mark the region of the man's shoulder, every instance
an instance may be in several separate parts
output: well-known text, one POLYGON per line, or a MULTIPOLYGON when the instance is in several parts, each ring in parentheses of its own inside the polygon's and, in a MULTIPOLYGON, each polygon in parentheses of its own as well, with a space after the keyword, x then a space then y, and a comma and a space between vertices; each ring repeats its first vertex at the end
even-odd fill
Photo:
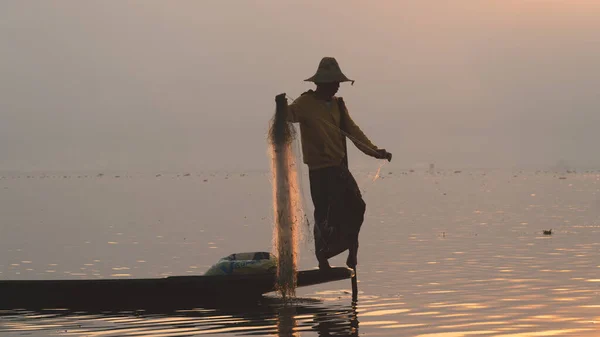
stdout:
POLYGON ((311 90, 304 92, 297 98, 293 101, 293 104, 298 105, 304 105, 312 103, 315 99, 313 93, 315 93, 311 90))
MULTIPOLYGON (((305 108, 309 110, 320 106, 320 102, 314 95, 314 91, 310 90, 303 93, 297 98, 294 100, 292 104, 301 109, 305 108)), ((345 109, 345 102, 341 96, 332 96, 332 103, 339 107, 341 104, 345 109)))
POLYGON ((334 103, 335 102, 341 102, 343 101, 343 97, 339 96, 333 96, 334 103))
POLYGON ((345 102, 343 98, 344 97, 339 96, 335 96, 334 95, 333 100, 337 106, 345 110, 347 110, 345 102))

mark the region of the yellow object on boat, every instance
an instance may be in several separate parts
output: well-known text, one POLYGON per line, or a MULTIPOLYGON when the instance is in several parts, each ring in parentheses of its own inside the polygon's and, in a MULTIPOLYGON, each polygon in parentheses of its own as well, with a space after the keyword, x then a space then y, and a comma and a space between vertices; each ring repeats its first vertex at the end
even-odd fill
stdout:
POLYGON ((262 273, 275 273, 277 266, 277 260, 276 256, 268 252, 246 252, 244 253, 240 253, 232 254, 226 257, 222 258, 215 264, 208 269, 204 275, 208 276, 217 275, 238 275, 262 273))

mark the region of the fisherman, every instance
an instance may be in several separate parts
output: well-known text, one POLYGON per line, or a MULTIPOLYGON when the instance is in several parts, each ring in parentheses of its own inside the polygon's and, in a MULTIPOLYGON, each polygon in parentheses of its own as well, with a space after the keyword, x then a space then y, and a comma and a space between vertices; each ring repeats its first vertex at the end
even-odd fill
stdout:
POLYGON ((354 82, 343 74, 335 58, 325 56, 320 62, 316 74, 305 81, 316 83, 316 90, 308 90, 288 106, 285 92, 277 95, 275 100, 278 108, 286 111, 288 122, 300 124, 303 161, 309 168, 310 188, 315 220, 314 230, 315 254, 321 270, 330 268, 328 260, 348 249, 347 266, 354 269, 357 265, 358 241, 359 232, 363 222, 366 206, 357 184, 348 167, 346 136, 365 154, 375 158, 391 160, 392 154, 374 145, 351 118, 342 98, 335 96, 342 82, 354 82))

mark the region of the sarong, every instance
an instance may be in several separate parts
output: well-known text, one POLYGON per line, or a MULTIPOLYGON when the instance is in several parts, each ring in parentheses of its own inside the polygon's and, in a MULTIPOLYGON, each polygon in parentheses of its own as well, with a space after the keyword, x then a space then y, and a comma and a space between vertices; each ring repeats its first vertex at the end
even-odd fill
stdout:
POLYGON ((358 237, 364 218, 366 206, 354 177, 345 165, 310 170, 309 174, 311 195, 314 207, 314 216, 315 220, 314 231, 315 254, 319 260, 333 257, 354 246, 358 250, 358 237))

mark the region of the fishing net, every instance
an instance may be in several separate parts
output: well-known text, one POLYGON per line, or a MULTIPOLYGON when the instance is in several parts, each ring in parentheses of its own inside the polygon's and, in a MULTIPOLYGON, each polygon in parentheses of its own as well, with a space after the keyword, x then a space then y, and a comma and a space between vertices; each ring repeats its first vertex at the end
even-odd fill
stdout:
POLYGON ((301 176, 298 148, 293 146, 297 138, 297 131, 292 124, 287 122, 285 111, 285 105, 278 104, 275 114, 271 121, 269 131, 269 151, 271 158, 271 165, 273 192, 273 209, 274 215, 273 238, 273 246, 274 254, 278 257, 277 278, 277 287, 284 298, 290 298, 295 296, 296 276, 299 250, 298 245, 300 239, 306 236, 301 224, 306 223, 307 218, 303 210, 303 196, 299 179, 299 172, 301 176))

